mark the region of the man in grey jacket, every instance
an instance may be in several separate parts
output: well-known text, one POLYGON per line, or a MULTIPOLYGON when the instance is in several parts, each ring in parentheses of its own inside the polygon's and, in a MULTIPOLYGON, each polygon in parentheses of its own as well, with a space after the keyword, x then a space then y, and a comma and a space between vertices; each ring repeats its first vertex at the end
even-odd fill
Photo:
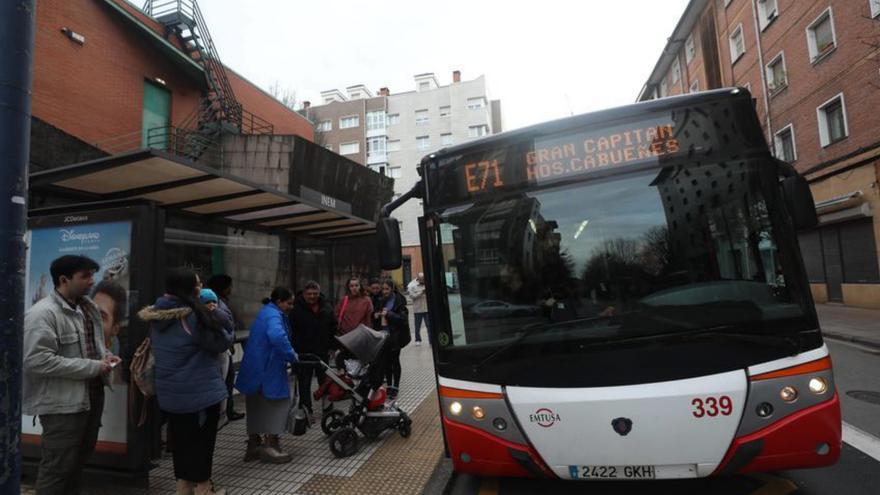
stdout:
POLYGON ((426 287, 424 279, 424 274, 420 272, 417 277, 408 284, 407 291, 412 301, 412 307, 414 315, 414 327, 416 347, 421 345, 421 330, 422 322, 424 322, 427 330, 428 339, 431 343, 432 335, 432 331, 428 314, 426 296, 426 287))
POLYGON ((42 428, 40 465, 35 487, 37 495, 50 494, 79 494, 83 467, 95 449, 104 402, 104 387, 107 383, 107 375, 121 360, 105 349, 101 315, 94 303, 86 296, 94 283, 94 274, 99 268, 97 263, 84 256, 66 255, 53 261, 50 270, 55 290, 30 308, 25 315, 24 344, 23 410, 25 414, 39 417, 42 428))

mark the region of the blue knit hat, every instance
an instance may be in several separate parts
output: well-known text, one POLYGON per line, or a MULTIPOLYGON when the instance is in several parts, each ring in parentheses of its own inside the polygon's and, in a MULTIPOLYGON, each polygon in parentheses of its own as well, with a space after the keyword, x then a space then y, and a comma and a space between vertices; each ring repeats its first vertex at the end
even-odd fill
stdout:
POLYGON ((212 302, 217 304, 218 300, 218 297, 214 291, 207 288, 203 288, 200 293, 200 300, 202 304, 207 304, 212 302))

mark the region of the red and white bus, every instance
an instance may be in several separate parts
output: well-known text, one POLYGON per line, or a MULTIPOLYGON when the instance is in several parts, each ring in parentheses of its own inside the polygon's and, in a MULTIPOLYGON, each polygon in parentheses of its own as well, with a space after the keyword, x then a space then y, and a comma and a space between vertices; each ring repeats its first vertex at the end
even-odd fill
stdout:
POLYGON ((379 226, 384 268, 400 266, 399 230, 388 213, 411 197, 421 197, 425 208, 420 227, 433 333, 432 338, 445 443, 457 471, 492 476, 533 476, 572 479, 669 479, 824 466, 837 462, 841 447, 841 416, 828 348, 824 345, 797 241, 797 230, 816 225, 815 211, 807 182, 789 165, 772 158, 747 90, 725 89, 646 102, 551 122, 448 148, 425 157, 419 166, 422 178, 411 191, 387 206, 379 226))

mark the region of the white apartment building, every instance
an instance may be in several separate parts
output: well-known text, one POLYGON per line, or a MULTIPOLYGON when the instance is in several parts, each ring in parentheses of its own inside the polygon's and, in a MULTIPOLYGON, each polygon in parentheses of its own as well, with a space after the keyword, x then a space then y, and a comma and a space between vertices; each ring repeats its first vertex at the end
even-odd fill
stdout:
MULTIPOLYGON (((488 93, 484 75, 468 81, 462 81, 458 71, 453 71, 451 83, 441 86, 433 72, 414 76, 415 90, 392 95, 386 87, 381 89, 377 97, 373 97, 360 86, 346 98, 340 91, 332 90, 321 93, 325 98, 324 105, 310 108, 309 113, 316 121, 331 122, 336 120, 321 115, 345 113, 341 108, 360 98, 365 98, 371 104, 363 106, 363 122, 358 124, 362 130, 356 134, 364 137, 359 149, 366 150, 366 156, 348 153, 348 157, 395 179, 395 197, 409 190, 419 178, 417 167, 423 157, 445 147, 501 132, 500 101, 492 101, 488 93), (332 92, 336 98, 328 100, 325 96, 332 92), (384 106, 377 102, 377 98, 385 98, 384 106)), ((422 270, 417 219, 422 213, 422 206, 419 200, 412 200, 394 212, 394 216, 401 221, 401 236, 404 249, 404 277, 409 277, 422 270)), ((321 130, 329 144, 339 140, 337 134, 348 133, 344 144, 353 150, 354 129, 339 127, 331 123, 321 130)), ((328 144, 328 148, 343 155, 342 145, 339 150, 328 144)))

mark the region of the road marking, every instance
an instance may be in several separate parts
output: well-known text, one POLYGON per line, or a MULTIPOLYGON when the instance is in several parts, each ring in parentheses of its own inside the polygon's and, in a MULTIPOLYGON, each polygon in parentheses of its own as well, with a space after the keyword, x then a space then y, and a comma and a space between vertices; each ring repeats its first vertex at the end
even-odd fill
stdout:
POLYGON ((842 433, 843 441, 878 461, 880 461, 880 440, 872 435, 860 429, 845 422, 842 423, 843 429, 842 433))
POLYGON ((797 484, 792 481, 791 480, 763 473, 756 473, 749 476, 760 480, 764 483, 760 488, 750 494, 751 495, 787 495, 795 492, 798 488, 797 484))
POLYGON ((499 482, 498 478, 483 478, 481 482, 479 491, 477 495, 495 495, 499 493, 499 482))

